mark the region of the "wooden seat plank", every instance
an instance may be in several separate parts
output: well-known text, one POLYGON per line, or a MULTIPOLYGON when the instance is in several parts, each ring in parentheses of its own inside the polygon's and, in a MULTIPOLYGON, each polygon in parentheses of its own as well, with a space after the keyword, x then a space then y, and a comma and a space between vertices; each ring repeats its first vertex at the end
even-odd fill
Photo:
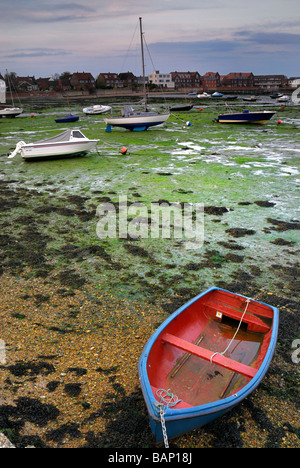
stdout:
POLYGON ((214 352, 196 345, 173 335, 166 333, 162 337, 162 341, 178 348, 205 360, 210 361, 212 360, 213 363, 243 375, 247 377, 253 378, 258 370, 251 367, 233 360, 222 355, 218 354, 214 354, 214 352))
MULTIPOLYGON (((253 315, 246 313, 243 318, 243 323, 246 323, 248 326, 248 330, 250 331, 264 333, 268 332, 271 328, 259 318, 253 315)), ((227 307, 221 304, 213 306, 207 306, 209 307, 217 312, 220 312, 227 317, 232 318, 238 321, 240 320, 243 313, 244 312, 240 311, 227 307)))

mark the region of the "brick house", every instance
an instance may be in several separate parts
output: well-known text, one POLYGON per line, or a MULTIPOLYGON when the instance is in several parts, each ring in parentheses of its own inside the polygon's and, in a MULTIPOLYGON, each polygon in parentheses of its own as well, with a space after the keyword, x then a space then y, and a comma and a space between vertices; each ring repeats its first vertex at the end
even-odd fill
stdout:
POLYGON ((111 88, 118 88, 123 87, 123 84, 119 77, 120 76, 116 73, 100 73, 98 76, 97 81, 97 85, 98 87, 111 88))
POLYGON ((37 81, 38 89, 41 91, 61 91, 62 89, 61 83, 59 79, 49 78, 39 78, 35 81, 37 81))
POLYGON ((20 91, 26 91, 31 92, 29 91, 34 91, 38 90, 38 84, 34 76, 30 77, 29 76, 27 77, 16 77, 15 80, 15 84, 20 91))
POLYGON ((70 83, 73 89, 78 90, 92 90, 96 88, 95 80, 91 74, 92 73, 87 73, 83 72, 81 73, 77 72, 72 74, 70 81, 70 83))
POLYGON ((136 76, 131 72, 126 72, 128 73, 120 73, 118 76, 124 87, 133 87, 137 85, 138 84, 138 80, 136 76))
POLYGON ((218 72, 207 72, 206 74, 202 76, 201 81, 202 86, 204 90, 213 90, 217 89, 220 85, 220 76, 218 72))
POLYGON ((199 88, 201 83, 201 77, 199 73, 197 72, 180 72, 174 71, 176 72, 171 72, 172 83, 173 81, 175 85, 175 88, 199 88))
POLYGON ((254 85, 254 77, 253 73, 243 73, 239 72, 241 73, 230 73, 224 76, 222 80, 222 86, 233 87, 231 88, 249 87, 253 87, 254 85))

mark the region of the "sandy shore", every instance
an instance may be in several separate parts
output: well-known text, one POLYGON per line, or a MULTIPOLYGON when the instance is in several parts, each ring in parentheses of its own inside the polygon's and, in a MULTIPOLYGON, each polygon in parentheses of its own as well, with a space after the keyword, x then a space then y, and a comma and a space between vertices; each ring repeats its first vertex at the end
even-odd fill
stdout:
MULTIPOLYGON (((165 315, 164 311, 139 303, 116 300, 113 296, 104 293, 97 296, 97 305, 87 298, 92 292, 87 284, 83 290, 73 291, 70 296, 53 282, 37 279, 13 278, 4 274, 1 279, 1 293, 2 335, 5 339, 7 363, 1 368, 2 384, 0 415, 1 424, 0 428, 17 447, 25 446, 78 448, 83 447, 153 447, 145 407, 139 385, 137 373, 137 362, 145 342, 165 315)), ((174 447, 205 447, 226 446, 261 447, 266 446, 299 447, 299 413, 294 401, 292 385, 296 386, 297 377, 292 365, 287 365, 277 353, 266 378, 257 391, 236 410, 217 422, 174 441, 174 447)))

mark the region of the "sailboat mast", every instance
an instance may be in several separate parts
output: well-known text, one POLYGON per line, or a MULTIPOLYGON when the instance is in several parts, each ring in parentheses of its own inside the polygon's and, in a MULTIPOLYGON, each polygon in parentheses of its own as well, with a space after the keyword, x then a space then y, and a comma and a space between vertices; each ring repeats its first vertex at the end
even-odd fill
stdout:
POLYGON ((145 110, 147 107, 147 102, 146 89, 145 76, 145 72, 144 53, 143 40, 142 21, 142 17, 139 18, 140 27, 140 31, 141 47, 142 61, 143 79, 143 91, 145 102, 145 110))
POLYGON ((8 86, 10 93, 12 104, 13 108, 15 106, 14 103, 14 101, 12 91, 12 84, 11 79, 9 75, 7 68, 6 71, 6 77, 8 82, 8 86))

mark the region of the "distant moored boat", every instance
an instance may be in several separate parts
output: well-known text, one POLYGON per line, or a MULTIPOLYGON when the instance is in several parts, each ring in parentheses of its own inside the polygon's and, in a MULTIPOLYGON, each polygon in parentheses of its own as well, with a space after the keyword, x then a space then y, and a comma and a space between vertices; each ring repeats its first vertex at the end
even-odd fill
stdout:
POLYGON ((271 119, 276 113, 271 111, 254 111, 244 110, 243 112, 220 114, 218 117, 217 122, 222 123, 248 123, 261 124, 265 123, 271 119))

